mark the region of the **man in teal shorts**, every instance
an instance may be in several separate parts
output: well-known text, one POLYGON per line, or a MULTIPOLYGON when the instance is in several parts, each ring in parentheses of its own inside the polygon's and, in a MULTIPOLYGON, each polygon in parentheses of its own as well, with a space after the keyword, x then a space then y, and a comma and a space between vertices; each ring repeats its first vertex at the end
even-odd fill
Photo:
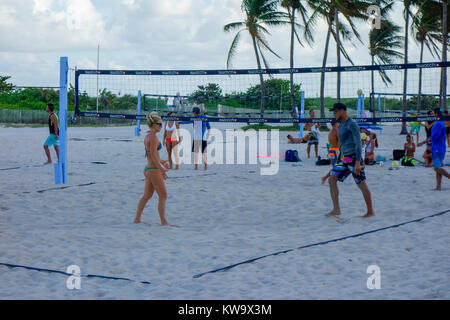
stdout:
MULTIPOLYGON (((415 133, 416 137, 416 143, 419 143, 419 139, 420 127, 421 126, 420 122, 414 121, 410 123, 410 134, 412 137, 415 133)), ((413 117, 417 117, 417 115, 414 111, 410 111, 410 116, 413 117)))
POLYGON ((53 111, 54 109, 54 105, 52 104, 48 104, 46 108, 47 113, 49 114, 48 121, 49 131, 50 133, 43 146, 47 157, 47 161, 44 165, 53 163, 52 162, 49 147, 54 146, 59 163, 59 138, 58 119, 56 115, 53 111))

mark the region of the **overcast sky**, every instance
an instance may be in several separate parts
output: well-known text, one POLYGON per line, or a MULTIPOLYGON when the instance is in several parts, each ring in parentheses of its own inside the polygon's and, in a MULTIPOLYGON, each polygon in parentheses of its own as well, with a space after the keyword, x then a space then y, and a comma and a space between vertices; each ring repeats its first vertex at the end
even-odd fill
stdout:
MULTIPOLYGON (((227 23, 244 20, 244 16, 240 9, 241 0, 0 0, 0 74, 12 76, 11 81, 17 85, 53 86, 59 84, 59 56, 68 56, 70 68, 96 68, 97 52, 97 45, 100 44, 100 69, 142 69, 146 70, 187 69, 225 69, 228 50, 235 33, 225 34, 222 27, 227 23)), ((302 48, 297 44, 295 48, 295 67, 321 66, 327 25, 322 21, 317 27, 315 34, 315 46, 302 48)), ((271 46, 282 58, 281 60, 273 56, 269 56, 270 66, 284 68, 289 66, 289 28, 270 29, 271 35, 268 39, 271 46)), ((364 45, 354 40, 354 46, 349 43, 347 48, 355 64, 370 64, 367 46, 368 23, 358 24, 364 45)), ((234 68, 255 68, 256 64, 253 49, 248 35, 243 38, 233 65, 234 68)), ((419 62, 419 48, 411 38, 409 62, 419 62)), ((403 25, 402 4, 397 4, 393 16, 395 21, 403 25)), ((336 65, 336 51, 333 42, 330 47, 328 65, 336 65)), ((423 61, 436 61, 427 51, 423 61)), ((349 65, 347 61, 343 60, 343 65, 349 65)))

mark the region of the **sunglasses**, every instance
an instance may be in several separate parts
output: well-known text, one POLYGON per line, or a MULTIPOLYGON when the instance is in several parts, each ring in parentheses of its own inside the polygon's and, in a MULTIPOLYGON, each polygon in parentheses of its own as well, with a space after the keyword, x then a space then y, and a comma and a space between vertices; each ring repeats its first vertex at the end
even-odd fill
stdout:
POLYGON ((161 127, 162 127, 163 124, 161 123, 154 123, 157 125, 161 127))

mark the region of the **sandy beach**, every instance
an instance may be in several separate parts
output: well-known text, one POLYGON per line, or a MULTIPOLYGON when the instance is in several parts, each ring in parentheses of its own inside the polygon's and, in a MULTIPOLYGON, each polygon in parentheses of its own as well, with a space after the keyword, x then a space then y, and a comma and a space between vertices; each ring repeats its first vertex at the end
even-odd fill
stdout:
MULTIPOLYGON (((331 209, 329 186, 321 184, 320 179, 331 167, 315 165, 315 159, 306 159, 306 144, 296 145, 287 144, 285 137, 289 132, 280 132, 279 156, 289 149, 297 149, 302 161, 294 164, 280 160, 278 174, 260 175, 260 165, 210 165, 207 171, 195 171, 193 165, 182 164, 179 171, 170 170, 166 183, 168 192, 167 219, 179 227, 161 227, 157 211, 157 195, 152 198, 144 211, 141 225, 133 224, 137 204, 144 190, 143 168, 145 164, 143 136, 135 137, 133 127, 68 128, 68 180, 66 185, 54 185, 53 166, 41 166, 45 161, 43 146, 49 128, 0 128, 0 263, 60 271, 56 273, 0 265, 0 299, 344 299, 450 299, 450 212, 413 222, 412 221, 450 210, 450 181, 444 179, 442 192, 431 191, 435 186, 434 169, 418 166, 390 170, 391 162, 366 168, 367 182, 372 194, 376 216, 368 219, 358 218, 366 212, 363 197, 351 177, 339 184, 342 218, 324 217, 331 209), (69 290, 66 285, 68 276, 63 274, 71 264, 81 268, 81 290, 69 290), (367 268, 373 265, 380 267, 381 289, 369 289, 367 268), (262 256, 266 257, 219 272, 208 272, 262 256), (117 280, 86 275, 125 278, 130 280, 117 280), (341 238, 345 239, 318 245, 313 244, 341 238), (347 237, 378 229, 382 230, 353 237, 347 237)), ((393 149, 402 149, 405 139, 398 126, 386 126, 378 137, 380 145, 375 154, 391 159, 393 149)), ((326 132, 321 132, 319 154, 326 157, 326 132)), ((232 124, 211 123, 212 127, 220 130, 234 128, 232 124)), ((420 160, 425 147, 419 147, 415 156, 420 160)), ((164 149, 160 158, 168 159, 164 149)), ((445 162, 450 162, 448 147, 445 162)), ((189 131, 193 125, 182 125, 189 131)))

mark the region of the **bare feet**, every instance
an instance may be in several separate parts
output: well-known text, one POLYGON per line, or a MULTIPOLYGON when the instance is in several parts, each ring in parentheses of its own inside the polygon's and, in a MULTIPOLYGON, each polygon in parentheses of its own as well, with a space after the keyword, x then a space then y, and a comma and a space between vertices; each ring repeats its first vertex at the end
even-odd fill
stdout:
POLYGON ((332 211, 324 216, 328 217, 333 216, 337 216, 341 214, 340 212, 336 212, 332 211))
POLYGON ((48 161, 43 164, 43 165, 47 165, 52 163, 52 161, 48 161))
POLYGON ((176 165, 175 170, 178 170, 179 169, 179 165, 176 165))
POLYGON ((204 165, 204 169, 206 172, 207 168, 207 164, 204 165))
POLYGON ((141 223, 140 219, 135 219, 134 222, 134 224, 138 224, 141 223))
POLYGON ((195 170, 198 170, 198 165, 195 165, 195 170))
POLYGON ((433 189, 431 190, 433 191, 441 191, 441 187, 437 187, 433 189))
POLYGON ((371 217, 376 215, 372 212, 368 213, 370 212, 366 213, 363 217, 362 215, 362 218, 366 218, 371 217))
POLYGON ((325 176, 321 178, 321 184, 324 184, 325 182, 328 178, 329 177, 325 176))

